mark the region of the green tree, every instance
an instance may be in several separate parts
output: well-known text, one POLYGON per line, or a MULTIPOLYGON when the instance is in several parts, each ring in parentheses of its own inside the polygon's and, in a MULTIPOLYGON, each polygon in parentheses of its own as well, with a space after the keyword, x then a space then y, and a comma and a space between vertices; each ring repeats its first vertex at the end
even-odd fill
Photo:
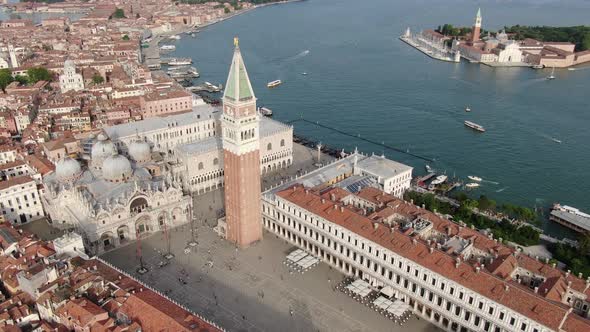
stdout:
POLYGON ((92 78, 93 83, 96 84, 100 84, 104 83, 104 78, 100 75, 101 74, 95 73, 92 78))
POLYGON ((125 35, 121 38, 125 41, 131 40, 129 39, 131 38, 127 35, 125 35))
POLYGON ((224 9, 224 13, 226 13, 226 14, 230 12, 230 9, 226 7, 224 9))
POLYGON ((5 88, 11 83, 15 80, 14 79, 10 70, 8 69, 0 69, 0 89, 4 92, 5 92, 5 88))
POLYGON ((41 81, 50 81, 52 80, 52 76, 51 74, 46 68, 42 67, 35 67, 27 70, 27 74, 29 83, 33 84, 38 82, 41 81))
POLYGON ((582 41, 581 49, 584 50, 590 50, 590 32, 586 33, 583 40, 582 41))
POLYGON ((28 82, 28 80, 26 76, 18 75, 17 74, 14 78, 14 80, 18 82, 23 85, 26 85, 28 82))
POLYGON ((119 8, 117 8, 114 13, 113 13, 111 17, 117 19, 127 18, 126 17, 123 9, 119 8))

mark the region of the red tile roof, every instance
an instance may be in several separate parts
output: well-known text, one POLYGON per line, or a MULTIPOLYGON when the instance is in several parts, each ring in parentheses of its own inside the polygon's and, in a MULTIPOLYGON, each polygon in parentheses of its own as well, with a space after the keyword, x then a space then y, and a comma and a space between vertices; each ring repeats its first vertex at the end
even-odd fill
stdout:
MULTIPOLYGON (((277 193, 278 196, 348 230, 430 270, 454 281, 484 296, 540 323, 554 330, 558 330, 569 309, 563 305, 549 301, 538 294, 533 293, 514 282, 508 282, 484 270, 477 272, 474 266, 464 263, 455 266, 456 258, 436 249, 431 253, 427 244, 419 240, 413 239, 387 227, 376 224, 366 217, 357 214, 345 207, 341 208, 333 202, 324 200, 319 196, 311 191, 307 191, 299 184, 277 193)), ((576 328, 568 331, 590 331, 590 322, 584 320, 584 324, 579 324, 576 328)))

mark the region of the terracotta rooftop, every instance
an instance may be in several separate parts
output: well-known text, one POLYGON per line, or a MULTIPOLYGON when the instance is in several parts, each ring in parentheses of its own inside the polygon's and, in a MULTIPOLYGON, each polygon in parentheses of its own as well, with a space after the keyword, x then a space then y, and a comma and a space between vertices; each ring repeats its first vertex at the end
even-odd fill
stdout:
MULTIPOLYGON (((323 200, 320 196, 310 191, 306 191, 300 184, 276 193, 278 196, 348 230, 428 269, 454 281, 461 285, 536 321, 554 330, 559 330, 562 321, 568 313, 569 308, 546 299, 512 282, 508 282, 484 270, 477 272, 474 266, 461 262, 456 268, 455 257, 438 250, 430 251, 426 243, 416 240, 384 226, 376 225, 368 218, 357 214, 345 207, 341 209, 334 202, 323 200)), ((585 320, 577 325, 572 324, 572 331, 590 331, 590 322, 585 320)))
POLYGON ((0 183, 0 190, 4 190, 14 186, 25 184, 30 182, 34 182, 34 180, 29 176, 21 176, 19 177, 15 177, 8 180, 2 181, 0 183))

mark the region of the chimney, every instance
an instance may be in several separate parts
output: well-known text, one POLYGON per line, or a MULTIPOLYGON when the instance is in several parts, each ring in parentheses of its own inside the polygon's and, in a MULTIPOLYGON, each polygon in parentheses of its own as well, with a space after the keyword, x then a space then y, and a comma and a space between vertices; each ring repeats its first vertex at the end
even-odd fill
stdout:
POLYGON ((571 288, 572 283, 571 279, 569 282, 568 280, 567 287, 570 288, 571 288))
POLYGON ((414 204, 414 200, 412 198, 410 201, 411 204, 414 204))
POLYGON ((505 292, 508 292, 509 290, 509 285, 506 284, 505 287, 505 292))
POLYGON ((556 263, 553 263, 551 264, 552 268, 556 268, 556 263))
POLYGON ((537 260, 538 262, 539 258, 538 255, 535 255, 535 260, 537 260))
POLYGON ((375 223, 373 224, 374 230, 377 230, 379 226, 379 224, 377 223, 375 223))
POLYGON ((478 273, 480 272, 480 268, 478 265, 475 269, 477 274, 478 273))
POLYGON ((423 204, 421 205, 422 209, 425 209, 425 204, 423 204))
POLYGON ((332 193, 330 194, 330 198, 332 201, 336 201, 336 197, 334 193, 332 193))
POLYGON ((538 293, 538 291, 539 287, 534 287, 534 292, 537 293, 538 293))
POLYGON ((460 264, 460 258, 458 257, 456 258, 455 267, 458 268, 460 264))
POLYGON ((321 200, 322 205, 323 204, 325 203, 325 199, 323 197, 321 200))
POLYGON ((433 253, 434 249, 433 247, 429 247, 429 252, 432 253, 433 253))
POLYGON ((344 207, 342 206, 340 206, 340 212, 343 212, 344 211, 344 207))
POLYGON ((579 272, 578 274, 578 278, 582 279, 583 277, 583 276, 582 272, 579 272))
POLYGON ((309 189, 305 189, 305 194, 308 195, 309 193, 309 189))
POLYGON ((334 210, 337 210, 338 209, 338 205, 336 204, 334 204, 334 210))
POLYGON ((565 273, 566 278, 569 277, 569 276, 571 272, 571 270, 567 270, 566 275, 565 273))
POLYGON ((415 245, 417 245, 417 241, 414 237, 412 240, 412 244, 415 245))

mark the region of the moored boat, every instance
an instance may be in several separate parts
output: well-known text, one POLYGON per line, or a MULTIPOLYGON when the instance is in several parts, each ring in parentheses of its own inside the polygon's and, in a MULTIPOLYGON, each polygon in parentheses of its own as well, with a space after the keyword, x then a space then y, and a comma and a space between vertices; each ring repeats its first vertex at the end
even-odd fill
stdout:
POLYGON ((272 117, 273 113, 274 112, 270 109, 266 107, 261 107, 260 106, 259 111, 263 116, 272 117))
POLYGON ((436 185, 444 183, 448 178, 446 175, 438 175, 431 183, 431 185, 436 185))
POLYGON ((192 63, 192 59, 188 58, 174 58, 169 61, 168 65, 173 66, 184 66, 191 65, 192 63))
POLYGON ((465 187, 470 188, 476 188, 480 186, 480 184, 478 183, 467 183, 465 186, 465 187))
POLYGON ((466 126, 480 132, 485 132, 485 128, 482 126, 473 122, 469 121, 464 121, 465 126, 466 126))
POLYGON ((161 47, 160 45, 160 50, 167 51, 172 51, 176 49, 177 48, 173 45, 162 45, 161 47))
POLYGON ((481 182, 482 180, 482 178, 475 176, 469 175, 471 176, 468 176, 469 179, 473 181, 481 182))

